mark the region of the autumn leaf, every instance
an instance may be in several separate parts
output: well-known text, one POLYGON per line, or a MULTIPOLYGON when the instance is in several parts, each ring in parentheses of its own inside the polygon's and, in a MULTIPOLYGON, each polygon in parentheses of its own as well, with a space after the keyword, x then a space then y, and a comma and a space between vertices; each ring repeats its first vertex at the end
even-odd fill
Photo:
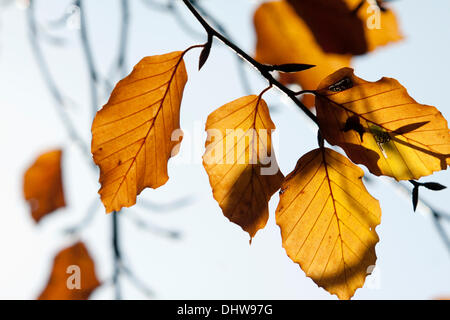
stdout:
POLYGON ((375 50, 376 48, 402 39, 399 29, 395 14, 391 9, 380 10, 378 6, 365 1, 358 7, 362 0, 286 0, 292 5, 296 12, 306 23, 324 52, 331 53, 359 55, 375 50))
POLYGON ((61 166, 61 160, 62 150, 54 150, 42 154, 38 157, 31 167, 28 168, 24 176, 23 187, 24 197, 30 207, 32 217, 35 221, 37 223, 48 214, 66 205, 63 190, 61 166))
MULTIPOLYGON (((292 6, 285 1, 277 1, 264 3, 257 9, 254 15, 254 22, 257 38, 255 59, 262 63, 273 64, 277 64, 298 63, 316 65, 314 68, 297 73, 287 74, 280 74, 280 79, 284 84, 291 83, 296 83, 306 90, 311 90, 315 89, 322 79, 339 68, 348 66, 350 65, 351 55, 342 55, 329 53, 325 53, 317 42, 306 22, 299 17, 292 6)), ((303 95, 303 102, 309 107, 314 107, 314 98, 310 95, 303 95)))
POLYGON ((252 95, 237 99, 219 108, 209 115, 206 124, 206 130, 208 134, 205 153, 203 157, 203 164, 208 174, 214 197, 219 204, 225 216, 231 221, 241 226, 244 231, 248 232, 251 238, 255 235, 258 230, 264 228, 268 219, 268 202, 273 194, 280 188, 283 176, 279 169, 272 149, 271 132, 275 127, 272 121, 265 101, 259 96, 252 95))
POLYGON ((136 65, 130 75, 119 82, 114 89, 108 102, 97 114, 92 125, 92 152, 95 163, 100 167, 100 180, 101 187, 99 193, 107 212, 118 211, 123 207, 129 207, 135 204, 137 195, 146 187, 157 188, 168 181, 167 164, 168 160, 177 153, 181 133, 179 122, 180 106, 184 88, 187 81, 187 75, 183 59, 184 52, 172 52, 172 53, 144 58, 136 65))
POLYGON ((358 287, 362 287, 366 276, 376 262, 375 247, 378 237, 374 228, 380 223, 381 213, 379 202, 368 193, 362 182, 363 171, 343 156, 330 149, 325 148, 313 150, 300 158, 294 171, 287 176, 281 187, 279 204, 276 213, 276 222, 280 226, 283 245, 289 257, 300 266, 305 273, 317 284, 341 299, 350 299, 358 287))
POLYGON ((385 175, 393 177, 398 180, 408 180, 415 179, 432 174, 434 171, 445 170, 449 164, 450 146, 450 137, 447 122, 438 110, 434 107, 420 104, 410 97, 404 87, 396 79, 384 78, 376 82, 369 82, 355 76, 351 68, 343 68, 324 79, 318 87, 316 101, 317 115, 321 131, 325 139, 330 143, 342 147, 353 162, 365 165, 374 175, 385 175), (348 124, 349 119, 357 117, 361 127, 357 130, 343 130, 348 124))
POLYGON ((55 257, 50 277, 45 288, 38 298, 40 300, 87 300, 91 294, 100 284, 95 272, 95 265, 84 243, 80 242, 60 251, 55 257))

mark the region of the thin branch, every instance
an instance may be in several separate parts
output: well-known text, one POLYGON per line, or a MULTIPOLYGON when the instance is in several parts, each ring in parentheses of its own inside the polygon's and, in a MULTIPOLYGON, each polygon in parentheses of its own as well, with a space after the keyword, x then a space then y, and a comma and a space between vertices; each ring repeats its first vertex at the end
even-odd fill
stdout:
POLYGON ((440 219, 441 217, 433 212, 433 220, 437 231, 445 245, 450 255, 450 239, 444 228, 441 223, 440 219))
POLYGON ((91 100, 92 118, 94 117, 98 109, 98 92, 97 90, 98 76, 94 61, 93 55, 88 36, 85 7, 84 4, 85 0, 76 0, 74 4, 80 8, 80 35, 83 51, 86 59, 89 75, 90 92, 91 100))
POLYGON ((168 1, 163 1, 166 3, 162 3, 158 1, 150 0, 142 0, 143 3, 147 6, 152 9, 155 9, 161 11, 167 11, 171 9, 172 5, 172 3, 168 1))
POLYGON ((192 196, 185 196, 180 198, 179 198, 172 201, 168 203, 159 203, 149 200, 145 198, 140 199, 137 204, 140 207, 147 209, 152 210, 152 212, 163 212, 165 213, 169 211, 177 210, 181 208, 192 204, 195 200, 192 196))
POLYGON ((27 12, 27 18, 29 33, 29 39, 32 49, 34 55, 45 83, 53 99, 56 106, 56 111, 68 134, 70 139, 79 147, 83 154, 90 160, 90 153, 89 149, 84 141, 81 137, 66 110, 66 103, 50 71, 50 69, 39 42, 39 37, 35 14, 35 0, 30 0, 29 6, 27 12))
POLYGON ((204 28, 208 35, 216 38, 223 42, 227 46, 237 54, 241 57, 240 58, 246 61, 259 71, 260 73, 268 82, 276 87, 287 95, 309 118, 317 124, 318 122, 316 117, 296 96, 294 92, 276 80, 268 70, 265 65, 260 63, 254 59, 252 57, 215 29, 205 20, 199 12, 192 4, 189 0, 182 0, 183 2, 189 10, 204 28))
POLYGON ((81 230, 85 228, 91 223, 98 208, 99 203, 99 199, 97 197, 91 201, 89 205, 85 215, 81 221, 77 224, 65 230, 65 233, 71 234, 75 234, 80 232, 81 230))
POLYGON ((121 0, 121 10, 122 14, 121 21, 121 30, 119 46, 119 52, 117 60, 117 68, 123 76, 127 72, 126 67, 126 57, 129 34, 130 13, 129 6, 129 0, 121 0))
POLYGON ((112 214, 112 242, 114 257, 113 256, 114 263, 113 280, 115 291, 115 300, 121 300, 120 274, 122 267, 121 253, 119 245, 120 238, 119 229, 119 213, 114 211, 112 214))
POLYGON ((164 2, 166 3, 161 3, 149 0, 142 0, 145 5, 151 9, 155 9, 156 10, 161 11, 172 14, 181 29, 191 36, 201 40, 204 36, 204 34, 195 29, 188 23, 186 21, 183 16, 179 13, 177 6, 173 3, 177 0, 168 0, 164 2))
POLYGON ((113 85, 109 81, 108 79, 113 79, 119 74, 122 78, 126 75, 127 71, 126 57, 127 53, 127 46, 129 37, 130 17, 129 0, 120 0, 121 4, 121 24, 119 40, 118 51, 117 56, 111 69, 109 73, 107 79, 105 79, 106 86, 109 94, 112 90, 113 85))
POLYGON ((134 286, 139 289, 142 293, 148 297, 154 297, 155 295, 154 291, 150 288, 144 284, 144 282, 140 279, 128 268, 124 266, 122 267, 123 271, 125 275, 134 286))
POLYGON ((158 226, 152 223, 145 221, 138 216, 137 213, 128 209, 126 214, 125 217, 129 219, 133 222, 136 227, 142 230, 150 232, 153 234, 160 236, 166 237, 172 239, 178 239, 181 237, 181 233, 179 231, 166 229, 158 226))

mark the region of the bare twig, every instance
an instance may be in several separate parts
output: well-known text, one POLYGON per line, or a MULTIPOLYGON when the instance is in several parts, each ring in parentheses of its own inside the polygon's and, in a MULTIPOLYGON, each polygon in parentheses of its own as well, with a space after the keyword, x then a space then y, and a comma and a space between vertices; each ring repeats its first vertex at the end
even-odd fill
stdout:
POLYGON ((144 284, 144 282, 135 275, 130 269, 125 266, 122 267, 123 271, 125 275, 134 286, 139 289, 142 293, 148 297, 152 297, 155 295, 153 290, 144 284))
POLYGON ((163 1, 165 2, 150 0, 142 0, 143 3, 150 8, 153 9, 161 11, 166 11, 171 9, 172 5, 172 4, 169 0, 163 1))
POLYGON ((45 58, 39 41, 39 37, 35 13, 35 0, 30 0, 29 6, 27 12, 27 18, 29 33, 29 39, 34 55, 43 78, 55 104, 57 113, 67 132, 70 138, 80 149, 85 156, 90 160, 90 153, 89 149, 74 125, 66 109, 67 105, 52 75, 48 64, 45 58))
POLYGON ((181 237, 181 233, 178 231, 166 229, 144 220, 139 217, 136 212, 128 210, 126 215, 125 217, 129 219, 134 223, 137 228, 150 232, 153 234, 160 236, 166 237, 172 239, 178 239, 181 237))
POLYGON ((99 79, 95 65, 94 59, 91 47, 88 36, 85 7, 84 4, 85 0, 76 0, 74 4, 80 8, 80 36, 83 50, 87 64, 89 75, 90 90, 91 102, 92 114, 92 118, 94 117, 98 109, 98 95, 97 84, 99 79))
POLYGON ((122 22, 120 37, 119 53, 117 60, 117 68, 123 76, 127 73, 126 67, 126 57, 128 40, 129 30, 130 15, 129 4, 129 0, 121 0, 122 22))
POLYGON ((169 13, 173 16, 175 20, 179 25, 181 29, 191 36, 200 39, 204 38, 204 34, 193 28, 190 24, 186 22, 183 15, 181 15, 175 3, 176 0, 168 0, 163 3, 151 0, 142 0, 145 5, 151 9, 152 9, 164 12, 169 13))
POLYGON ((85 228, 91 223, 99 205, 99 200, 97 197, 91 201, 89 205, 85 215, 81 221, 76 225, 69 228, 65 230, 65 233, 71 234, 75 234, 80 232, 81 230, 85 228))
MULTIPOLYGON (((108 79, 113 78, 118 74, 122 77, 126 75, 127 71, 126 57, 127 51, 127 47, 129 35, 130 12, 129 5, 129 0, 121 0, 121 27, 118 52, 116 60, 113 66, 111 71, 109 72, 108 79)), ((112 91, 112 86, 107 79, 106 84, 108 91, 112 91)))
POLYGON ((112 212, 112 239, 114 258, 114 263, 113 280, 115 291, 115 300, 121 300, 121 296, 120 275, 122 267, 121 253, 119 245, 119 236, 120 238, 119 229, 119 212, 112 212))
POLYGON ((191 205, 194 200, 193 196, 186 196, 181 198, 172 201, 168 203, 159 203, 143 198, 139 200, 138 205, 143 208, 152 210, 152 212, 166 212, 176 210, 186 206, 191 205))

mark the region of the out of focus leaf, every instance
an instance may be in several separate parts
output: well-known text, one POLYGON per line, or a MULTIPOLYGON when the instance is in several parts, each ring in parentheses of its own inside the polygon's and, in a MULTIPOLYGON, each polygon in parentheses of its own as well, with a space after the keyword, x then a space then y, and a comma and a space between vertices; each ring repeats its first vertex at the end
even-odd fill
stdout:
POLYGON ((55 150, 41 154, 32 165, 32 166, 27 169, 24 176, 23 186, 24 198, 29 204, 32 217, 37 223, 48 214, 51 213, 57 209, 65 206, 65 199, 63 190, 61 166, 61 162, 62 150, 55 150))
POLYGON ((95 272, 95 265, 84 243, 79 242, 59 252, 54 259, 52 270, 46 287, 37 299, 41 300, 87 300, 91 294, 100 284, 95 272))
POLYGON ((373 50, 380 46, 401 40, 402 36, 399 29, 395 14, 391 9, 382 10, 376 5, 370 3, 370 1, 352 0, 287 0, 293 7, 297 13, 306 23, 324 52, 342 54, 361 55, 373 50))

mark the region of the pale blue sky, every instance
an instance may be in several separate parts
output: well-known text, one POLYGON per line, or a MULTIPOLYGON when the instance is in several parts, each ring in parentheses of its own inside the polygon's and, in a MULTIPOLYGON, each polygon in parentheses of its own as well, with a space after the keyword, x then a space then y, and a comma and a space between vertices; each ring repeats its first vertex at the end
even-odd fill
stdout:
MULTIPOLYGON (((191 194, 196 200, 194 204, 170 213, 153 213, 135 209, 141 217, 158 225, 182 231, 182 241, 169 240, 138 229, 124 216, 133 212, 124 211, 122 236, 125 259, 140 278, 156 292, 156 298, 191 299, 199 298, 298 299, 335 299, 317 286, 285 254, 274 218, 278 195, 274 196, 270 204, 270 217, 267 227, 256 235, 251 246, 248 245, 248 235, 224 217, 212 196, 207 176, 201 164, 204 140, 203 129, 207 115, 221 105, 245 94, 240 84, 233 54, 222 45, 214 46, 210 58, 201 73, 197 72, 198 51, 192 51, 185 57, 189 76, 182 105, 182 128, 187 134, 180 156, 169 163, 170 181, 158 190, 147 189, 140 197, 162 203, 191 194)), ((0 214, 0 252, 3 262, 0 267, 0 298, 34 298, 45 284, 54 253, 62 246, 70 243, 75 239, 64 236, 62 230, 80 220, 91 202, 97 197, 97 176, 91 171, 74 145, 68 143, 66 134, 56 115, 53 103, 39 74, 28 43, 25 13, 14 5, 0 11, 0 104, 3 111, 0 121, 0 139, 3 152, 0 167, 0 196, 2 207, 0 214), (47 149, 64 146, 64 176, 68 207, 36 227, 28 214, 28 208, 21 198, 22 174, 37 154, 47 149)), ((397 192, 387 178, 367 187, 380 202, 383 213, 381 225, 376 229, 381 240, 376 249, 378 258, 376 274, 366 287, 357 291, 355 299, 426 299, 450 294, 450 257, 435 230, 431 220, 424 210, 412 213, 410 199, 397 192)), ((446 118, 450 118, 450 105, 447 99, 450 49, 450 2, 446 0, 423 1, 415 0, 399 0, 394 3, 405 38, 403 42, 382 48, 367 56, 356 59, 354 65, 356 75, 373 82, 383 76, 394 77, 400 81, 417 101, 438 107, 446 118)), ((184 49, 199 42, 185 33, 171 15, 147 9, 140 0, 132 0, 132 20, 128 59, 129 69, 144 56, 184 49)), ((67 37, 67 44, 59 49, 47 45, 46 52, 52 64, 52 71, 66 94, 75 103, 68 108, 87 142, 90 136, 89 105, 87 74, 76 30, 63 29, 58 33, 67 37)), ((266 94, 268 104, 278 108, 272 115, 278 131, 278 161, 284 174, 290 172, 301 155, 316 147, 316 137, 311 125, 297 109, 274 91, 266 94)), ((103 72, 108 70, 113 60, 118 36, 118 0, 87 1, 88 19, 96 63, 103 72)), ((253 51, 255 39, 252 24, 252 15, 257 1, 208 0, 205 5, 227 28, 237 43, 249 52, 253 51)), ((98 274, 104 281, 111 276, 110 217, 104 215, 100 205, 92 224, 81 233, 96 261, 98 274)), ((39 12, 42 21, 58 17, 71 2, 66 0, 40 0, 39 12)), ((421 194, 441 209, 448 209, 450 189, 435 193, 425 191, 421 194)), ((249 67, 248 74, 255 94, 267 84, 249 67)), ((123 280, 125 298, 146 298, 127 281, 123 280)), ((450 173, 445 171, 423 180, 439 182, 450 186, 450 173)), ((93 293, 95 299, 111 298, 113 293, 110 287, 106 286, 93 293)), ((192 27, 202 31, 186 10, 180 5, 180 12, 192 27)))

